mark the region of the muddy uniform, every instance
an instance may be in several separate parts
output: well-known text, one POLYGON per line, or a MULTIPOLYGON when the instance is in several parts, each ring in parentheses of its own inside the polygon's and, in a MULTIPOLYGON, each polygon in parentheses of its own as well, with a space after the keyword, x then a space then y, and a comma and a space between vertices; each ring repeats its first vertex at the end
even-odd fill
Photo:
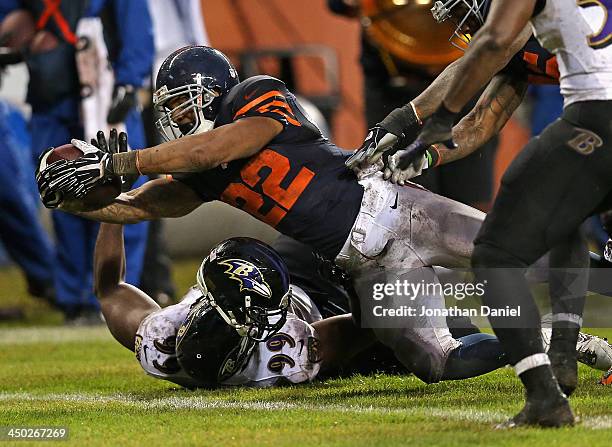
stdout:
MULTIPOLYGON (((436 195, 422 188, 393 186, 384 181, 380 172, 364 176, 359 180, 343 164, 349 153, 338 148, 323 137, 281 81, 267 76, 257 76, 244 81, 232 89, 224 99, 215 123, 217 127, 242 118, 263 116, 278 120, 285 129, 254 156, 203 172, 174 176, 191 188, 205 201, 221 200, 243 210, 332 259, 356 275, 367 277, 382 270, 391 281, 399 274, 404 279, 420 280, 422 276, 433 276, 432 265, 467 266, 472 247, 472 241, 485 215, 469 207, 436 195)), ((427 382, 440 381, 449 354, 462 343, 452 337, 443 318, 423 318, 408 326, 375 331, 379 337, 411 371, 427 382)), ((416 297, 418 303, 431 308, 444 308, 443 295, 416 297)), ((362 286, 360 300, 363 308, 370 309, 372 300, 372 290, 362 286)), ((376 321, 364 319, 365 325, 376 326, 376 321)))

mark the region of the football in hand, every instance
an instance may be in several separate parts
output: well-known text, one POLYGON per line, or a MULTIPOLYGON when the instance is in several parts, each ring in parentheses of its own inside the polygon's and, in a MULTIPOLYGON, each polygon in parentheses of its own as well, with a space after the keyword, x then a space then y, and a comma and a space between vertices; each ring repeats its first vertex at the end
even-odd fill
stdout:
MULTIPOLYGON (((65 196, 63 201, 70 210, 79 211, 93 211, 104 207, 110 204, 121 192, 121 180, 118 176, 108 180, 102 180, 83 197, 77 198, 65 196)), ((41 163, 39 170, 44 170, 46 166, 61 159, 68 160, 74 160, 79 158, 84 154, 81 150, 71 144, 65 144, 54 149, 41 163)))

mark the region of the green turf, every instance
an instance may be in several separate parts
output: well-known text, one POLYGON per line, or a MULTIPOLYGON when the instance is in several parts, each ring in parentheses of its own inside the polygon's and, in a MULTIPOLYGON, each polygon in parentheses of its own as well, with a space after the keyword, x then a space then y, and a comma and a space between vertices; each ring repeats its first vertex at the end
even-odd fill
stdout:
MULTIPOLYGON (((260 390, 236 389, 191 392, 146 376, 130 352, 115 343, 105 328, 66 328, 56 325, 61 317, 49 313, 48 308, 22 297, 23 285, 15 271, 0 272, 0 297, 9 290, 15 298, 5 303, 27 305, 29 322, 38 322, 45 326, 5 325, 0 332, 0 425, 69 426, 70 441, 42 445, 106 445, 119 446, 142 445, 286 446, 319 445, 367 446, 380 445, 433 446, 484 445, 609 446, 612 438, 612 388, 595 385, 600 373, 585 367, 580 368, 580 387, 571 403, 582 421, 575 428, 558 430, 528 429, 497 431, 491 427, 521 409, 521 386, 510 369, 504 369, 480 378, 464 381, 425 385, 414 377, 358 376, 308 385, 260 390), (9 288, 7 277, 16 281, 9 288)), ((197 261, 179 265, 177 277, 182 287, 188 285, 197 261)), ((604 336, 612 336, 612 330, 597 332, 604 336)), ((13 442, 19 447, 35 443, 13 442)), ((12 443, 0 440, 0 447, 12 443)))

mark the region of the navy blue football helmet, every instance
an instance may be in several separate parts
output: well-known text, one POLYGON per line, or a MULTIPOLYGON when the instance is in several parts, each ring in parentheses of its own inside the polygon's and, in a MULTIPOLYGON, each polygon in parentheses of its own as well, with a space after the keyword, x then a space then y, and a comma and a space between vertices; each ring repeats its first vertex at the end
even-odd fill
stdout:
POLYGON ((232 88, 239 83, 237 72, 227 57, 221 52, 213 48, 202 46, 187 46, 177 50, 165 59, 158 72, 156 82, 156 90, 153 98, 154 106, 161 116, 156 122, 156 126, 166 141, 206 131, 212 129, 223 97, 232 88))
POLYGON ((226 240, 217 245, 203 261, 197 273, 197 285, 210 304, 224 321, 235 329, 239 335, 255 341, 265 341, 284 326, 291 297, 291 292, 288 270, 280 255, 265 243, 252 238, 239 237, 226 240))
POLYGON ((449 41, 456 47, 464 51, 471 40, 470 34, 466 33, 466 26, 469 20, 473 19, 478 26, 470 26, 469 33, 473 34, 484 24, 490 4, 490 0, 437 0, 431 9, 434 19, 439 23, 443 22, 450 18, 455 23, 456 27, 455 31, 449 41))

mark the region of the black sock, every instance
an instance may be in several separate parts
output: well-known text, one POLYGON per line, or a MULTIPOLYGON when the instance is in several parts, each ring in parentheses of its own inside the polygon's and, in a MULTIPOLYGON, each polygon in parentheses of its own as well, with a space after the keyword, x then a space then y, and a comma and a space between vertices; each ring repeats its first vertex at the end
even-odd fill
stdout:
POLYGON ((562 396, 561 392, 558 386, 550 365, 543 365, 538 367, 530 369, 522 373, 519 377, 525 387, 528 399, 548 399, 562 396))
POLYGON ((566 353, 575 356, 576 352, 576 344, 578 339, 578 335, 580 331, 580 327, 553 327, 550 344, 550 352, 566 353))

